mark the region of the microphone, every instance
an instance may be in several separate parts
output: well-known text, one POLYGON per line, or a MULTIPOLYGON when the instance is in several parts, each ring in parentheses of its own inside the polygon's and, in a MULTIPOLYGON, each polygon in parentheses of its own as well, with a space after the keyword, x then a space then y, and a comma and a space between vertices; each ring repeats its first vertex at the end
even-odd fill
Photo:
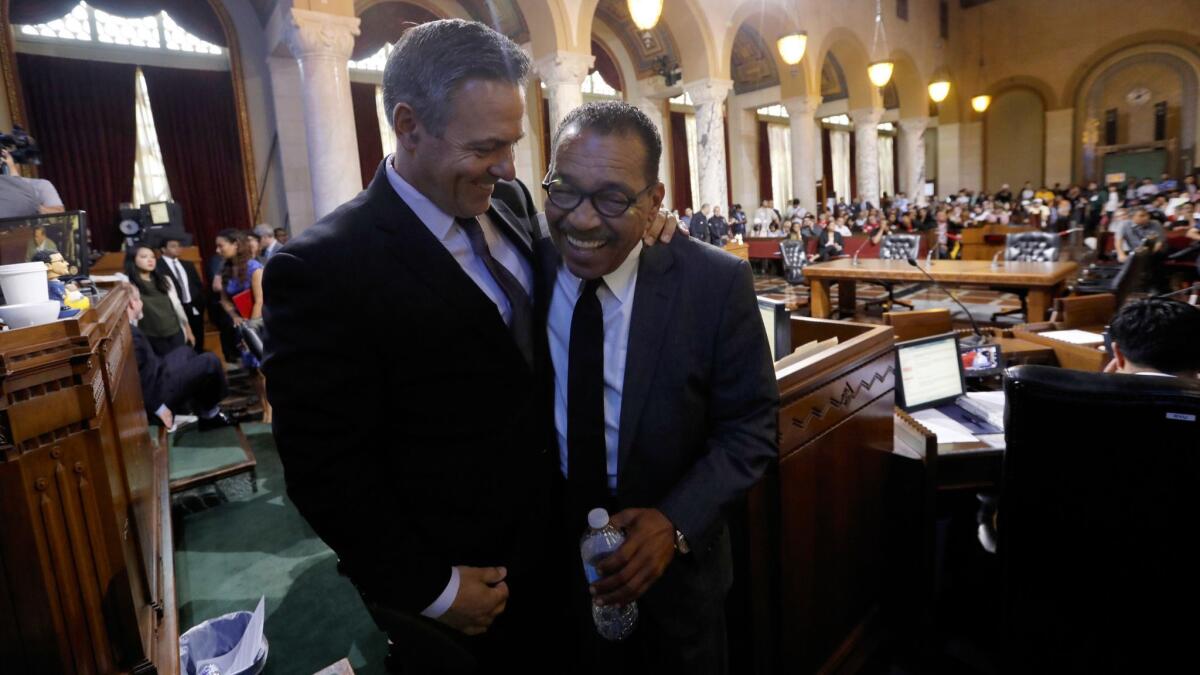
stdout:
POLYGON ((967 338, 961 339, 959 343, 969 347, 975 347, 986 343, 987 339, 982 333, 974 318, 966 306, 961 303, 951 292, 939 284, 933 276, 928 271, 921 267, 914 257, 910 255, 907 259, 908 264, 920 270, 932 283, 936 287, 944 293, 961 308, 970 322, 975 335, 967 338))
POLYGON ((858 259, 859 253, 866 245, 870 243, 871 239, 869 235, 857 248, 854 253, 852 260, 852 266, 858 266, 858 259))
MULTIPOLYGON (((934 254, 934 248, 931 247, 927 254, 926 261, 926 266, 931 268, 932 264, 932 257, 934 254)), ((915 259, 914 262, 915 264, 915 259)))
POLYGON ((991 263, 991 269, 997 269, 1000 267, 999 262, 999 258, 1006 252, 1003 248, 993 256, 991 263))
POLYGON ((1175 291, 1165 293, 1151 296, 1154 299, 1164 299, 1171 298, 1178 295, 1182 295, 1190 292, 1191 294, 1188 300, 1189 304, 1196 304, 1197 294, 1200 294, 1200 284, 1193 284, 1193 285, 1179 289, 1175 291))

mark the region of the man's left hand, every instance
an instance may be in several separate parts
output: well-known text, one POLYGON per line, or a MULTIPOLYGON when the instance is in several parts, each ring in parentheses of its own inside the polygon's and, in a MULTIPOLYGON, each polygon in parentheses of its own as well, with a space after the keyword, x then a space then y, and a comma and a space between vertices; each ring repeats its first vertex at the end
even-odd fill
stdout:
POLYGON ((637 600, 659 579, 675 556, 675 527, 658 509, 626 509, 612 516, 611 521, 612 525, 625 531, 626 539, 621 547, 596 567, 602 578, 590 587, 594 598, 599 605, 624 605, 637 600))
POLYGON ((688 237, 686 230, 682 229, 678 220, 674 215, 665 210, 660 210, 654 221, 648 228, 643 238, 644 245, 652 246, 658 241, 669 243, 677 231, 688 237))

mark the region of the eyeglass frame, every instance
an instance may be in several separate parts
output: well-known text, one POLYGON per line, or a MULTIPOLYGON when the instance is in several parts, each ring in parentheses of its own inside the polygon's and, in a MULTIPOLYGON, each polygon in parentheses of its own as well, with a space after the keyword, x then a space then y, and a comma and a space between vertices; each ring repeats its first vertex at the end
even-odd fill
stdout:
POLYGON ((579 207, 585 200, 589 201, 596 212, 605 217, 612 218, 617 218, 624 215, 639 200, 658 184, 658 180, 651 183, 631 197, 613 188, 604 188, 590 192, 576 191, 580 199, 571 207, 564 207, 553 200, 550 189, 555 183, 567 184, 561 179, 552 179, 547 178, 540 184, 547 193, 547 200, 556 207, 570 213, 579 207), (608 214, 600 209, 595 199, 596 195, 607 192, 619 194, 628 201, 622 210, 615 214, 608 214))

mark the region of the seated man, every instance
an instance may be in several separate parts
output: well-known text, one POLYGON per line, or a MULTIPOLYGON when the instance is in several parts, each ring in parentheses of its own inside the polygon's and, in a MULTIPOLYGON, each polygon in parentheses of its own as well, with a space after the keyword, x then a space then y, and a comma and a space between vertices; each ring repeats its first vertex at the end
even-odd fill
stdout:
POLYGON ((1194 378, 1200 376, 1200 351, 1195 350, 1195 340, 1200 334, 1200 308, 1175 300, 1151 298, 1125 305, 1114 317, 1108 328, 1113 356, 1104 372, 1194 378))
POLYGON ((161 357, 155 354, 146 338, 136 327, 136 322, 142 318, 142 302, 139 291, 131 284, 123 284, 131 292, 127 315, 131 325, 134 348, 145 406, 150 419, 158 418, 166 428, 174 427, 174 413, 186 405, 200 417, 199 426, 201 431, 234 424, 232 420, 220 410, 219 403, 226 395, 227 387, 223 367, 219 358, 211 352, 197 354, 190 347, 181 346, 161 357))

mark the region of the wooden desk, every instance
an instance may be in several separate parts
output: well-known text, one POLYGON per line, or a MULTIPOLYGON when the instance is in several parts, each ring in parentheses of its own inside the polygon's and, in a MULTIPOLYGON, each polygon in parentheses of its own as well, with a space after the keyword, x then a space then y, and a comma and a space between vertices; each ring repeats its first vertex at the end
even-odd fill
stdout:
POLYGON ((165 448, 156 448, 149 438, 127 312, 127 292, 117 288, 75 319, 0 333, 0 548, 0 671, 16 673, 177 673, 179 666, 177 617, 165 448))
POLYGON ((939 443, 936 435, 898 407, 894 411, 894 427, 895 453, 919 459, 926 464, 932 490, 987 489, 1000 485, 1004 449, 1002 439, 998 446, 979 441, 968 443, 939 443))
MULTIPOLYGON (((1014 328, 1013 334, 1016 338, 1045 346, 1052 349, 1060 367, 1088 372, 1102 372, 1109 359, 1107 352, 1096 347, 1103 345, 1079 345, 1058 340, 1041 334, 1047 330, 1058 330, 1058 327, 1051 327, 1026 325, 1014 328)), ((1074 329, 1101 334, 1105 331, 1105 326, 1081 326, 1074 329)))
MULTIPOLYGON (((1067 280, 1073 278, 1078 266, 1075 262, 1001 262, 994 269, 989 261, 937 260, 926 270, 942 285, 973 284, 994 287, 1028 289, 1029 317, 1042 321, 1053 299, 1061 290, 1067 280)), ((841 259, 810 265, 804 268, 804 275, 811 283, 811 316, 818 318, 830 318, 833 310, 830 299, 830 285, 837 281, 839 290, 839 309, 848 312, 854 312, 856 293, 856 282, 864 281, 922 282, 928 279, 921 271, 900 260, 859 259, 856 266, 851 259, 841 259)))
POLYGON ((732 241, 723 246, 723 249, 744 260, 749 261, 749 245, 744 243, 742 245, 732 241))

